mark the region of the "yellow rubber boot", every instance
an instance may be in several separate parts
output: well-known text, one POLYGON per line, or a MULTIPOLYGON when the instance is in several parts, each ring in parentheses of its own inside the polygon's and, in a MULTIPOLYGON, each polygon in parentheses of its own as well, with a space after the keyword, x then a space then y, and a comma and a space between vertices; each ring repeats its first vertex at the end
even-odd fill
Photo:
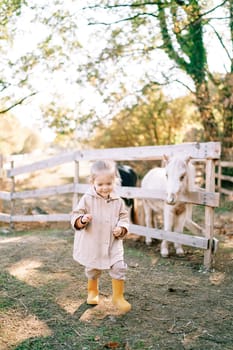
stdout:
POLYGON ((131 303, 130 305, 124 298, 124 294, 123 296, 124 290, 124 280, 120 280, 112 279, 112 292, 113 290, 112 300, 113 304, 122 312, 125 313, 129 311, 130 311, 131 307, 131 303))
POLYGON ((96 279, 89 279, 88 282, 88 291, 87 304, 93 305, 97 305, 99 301, 98 283, 98 280, 96 279))

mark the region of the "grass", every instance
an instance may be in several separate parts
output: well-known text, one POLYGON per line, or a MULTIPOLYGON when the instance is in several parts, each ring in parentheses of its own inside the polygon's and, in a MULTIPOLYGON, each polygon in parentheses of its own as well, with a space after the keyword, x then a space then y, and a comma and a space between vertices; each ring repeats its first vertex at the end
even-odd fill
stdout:
MULTIPOLYGON (((128 315, 119 315, 110 312, 104 315, 101 310, 94 311, 94 308, 87 306, 85 301, 86 297, 86 279, 81 268, 73 262, 71 252, 72 236, 61 237, 61 233, 57 234, 55 230, 45 231, 35 231, 17 232, 9 237, 9 245, 4 245, 6 256, 1 258, 2 262, 0 272, 0 320, 6 327, 8 334, 5 333, 4 328, 0 326, 0 335, 3 340, 0 344, 0 349, 28 350, 48 350, 88 349, 93 350, 109 348, 127 349, 128 343, 134 344, 134 349, 141 349, 143 341, 130 333, 127 324, 128 315), (96 320, 79 319, 84 315, 89 312, 95 312, 96 320), (66 312, 75 298, 78 303, 76 309, 66 312), (20 334, 21 324, 23 324, 23 334, 20 334), (14 254, 9 253, 14 246, 14 254), (32 264, 40 260, 41 264, 32 264)), ((142 259, 142 253, 129 247, 127 254, 130 259, 142 259)), ((102 287, 108 295, 110 291, 110 279, 105 275, 102 282, 102 287)))
POLYGON ((111 303, 111 280, 107 272, 102 274, 100 286, 101 304, 93 308, 86 304, 86 278, 82 267, 75 263, 72 258, 73 234, 72 230, 44 229, 28 230, 6 234, 0 233, 0 350, 104 350, 108 349, 127 350, 202 350, 230 350, 232 346, 232 277, 232 243, 230 239, 222 244, 221 252, 218 256, 214 273, 203 272, 200 267, 203 261, 203 251, 188 248, 185 258, 180 259, 173 255, 168 259, 159 258, 159 244, 155 242, 149 247, 137 240, 125 240, 125 257, 129 267, 127 276, 125 296, 132 305, 132 311, 121 316, 111 303))
MULTIPOLYGON (((9 310, 15 315, 20 315, 23 321, 29 315, 35 315, 36 319, 45 324, 51 330, 51 335, 45 336, 42 331, 41 336, 31 337, 23 341, 18 345, 12 348, 19 350, 29 350, 52 349, 56 350, 63 349, 89 349, 94 350, 100 348, 100 344, 107 343, 111 340, 113 342, 122 343, 122 333, 121 324, 118 326, 115 320, 109 322, 109 324, 101 327, 97 325, 87 323, 79 321, 80 315, 79 311, 76 314, 70 315, 65 312, 54 302, 56 295, 53 290, 51 292, 49 286, 44 286, 38 290, 21 282, 5 273, 2 272, 0 276, 0 283, 1 295, 0 300, 1 310, 6 316, 9 310)), ((83 305, 83 312, 86 309, 86 305, 83 305)), ((62 287, 65 288, 64 282, 62 287)))
POLYGON ((224 213, 233 212, 233 201, 228 199, 228 196, 226 196, 222 195, 220 201, 221 205, 219 207, 215 208, 215 212, 218 213, 224 213))

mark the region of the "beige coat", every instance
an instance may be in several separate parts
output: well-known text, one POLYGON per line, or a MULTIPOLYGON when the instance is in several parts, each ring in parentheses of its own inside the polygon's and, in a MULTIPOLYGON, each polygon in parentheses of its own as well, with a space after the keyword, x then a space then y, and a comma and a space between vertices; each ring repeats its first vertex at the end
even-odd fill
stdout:
POLYGON ((108 269, 115 263, 124 259, 123 244, 122 240, 114 237, 112 232, 114 227, 119 226, 124 227, 128 230, 129 223, 128 214, 123 201, 116 193, 111 193, 110 198, 106 200, 97 194, 94 187, 90 187, 86 194, 83 195, 75 209, 73 210, 71 218, 71 226, 75 229, 74 225, 77 218, 84 214, 89 213, 92 215, 92 221, 84 228, 80 230, 76 229, 75 233, 73 253, 73 258, 82 265, 89 268, 104 269, 108 269))

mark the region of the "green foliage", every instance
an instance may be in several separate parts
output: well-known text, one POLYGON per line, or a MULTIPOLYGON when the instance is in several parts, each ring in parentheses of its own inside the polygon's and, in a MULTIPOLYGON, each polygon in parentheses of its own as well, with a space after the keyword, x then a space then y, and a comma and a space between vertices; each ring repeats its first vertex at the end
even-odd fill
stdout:
MULTIPOLYGON (((208 89, 208 84, 206 48, 203 39, 204 28, 212 21, 208 15, 214 8, 212 2, 194 0, 190 1, 180 1, 174 0, 158 2, 150 2, 132 1, 128 2, 96 0, 90 8, 86 2, 82 11, 74 11, 61 0, 28 3, 22 0, 0 0, 1 22, 6 31, 11 30, 12 36, 17 33, 17 16, 21 15, 21 11, 30 9, 31 23, 42 25, 46 33, 31 52, 27 52, 17 59, 15 63, 9 62, 11 76, 5 77, 3 67, 0 79, 1 88, 5 90, 7 86, 15 85, 19 90, 25 83, 31 92, 36 81, 35 74, 38 69, 42 74, 44 80, 52 80, 56 72, 61 72, 67 86, 88 87, 98 92, 102 103, 108 106, 109 114, 115 115, 110 129, 116 129, 119 122, 124 126, 121 131, 106 136, 104 132, 107 123, 98 123, 99 116, 97 108, 91 106, 89 111, 76 112, 76 105, 71 107, 57 93, 51 94, 51 102, 42 107, 42 114, 46 125, 56 131, 58 140, 64 141, 66 137, 74 137, 75 130, 90 129, 92 124, 99 125, 98 133, 102 136, 101 143, 110 144, 114 139, 115 145, 142 144, 158 144, 179 142, 184 136, 177 131, 185 131, 184 124, 186 110, 179 110, 180 116, 172 110, 172 118, 169 113, 171 102, 158 98, 156 102, 158 108, 156 112, 149 106, 138 98, 138 102, 133 107, 128 103, 125 111, 120 112, 124 98, 131 94, 140 96, 142 87, 152 82, 169 83, 175 78, 169 71, 178 68, 193 80, 195 87, 196 105, 199 111, 199 126, 202 125, 202 133, 200 137, 206 141, 212 139, 216 140, 228 133, 232 111, 220 102, 222 108, 216 108, 208 89), (154 71, 149 64, 162 49, 171 60, 169 70, 166 64, 162 74, 165 78, 159 79, 157 75, 157 67, 154 71), (85 17, 91 24, 96 24, 93 36, 87 46, 83 47, 79 40, 82 35, 82 21, 85 17), (134 72, 129 73, 133 62, 135 66, 140 67, 141 74, 136 83, 134 72), (135 130, 133 139, 128 137, 133 126, 135 130), (104 14, 102 22, 100 14, 104 14)), ((9 92, 9 101, 15 97, 9 92)), ((218 6, 224 7, 224 3, 218 6)))
POLYGON ((177 1, 171 1, 170 9, 168 5, 160 4, 158 5, 159 13, 160 28, 163 41, 163 48, 171 59, 194 80, 196 84, 201 84, 205 78, 206 74, 206 65, 207 63, 206 52, 203 39, 203 22, 201 14, 201 8, 200 1, 194 0, 187 5, 180 7, 177 1), (171 16, 167 16, 167 10, 170 10, 171 16), (170 23, 168 18, 172 18, 172 29, 170 23), (176 37, 174 41, 173 35, 176 37))
POLYGON ((19 16, 21 13, 21 7, 23 4, 27 4, 25 0, 0 0, 0 19, 1 27, 4 27, 12 16, 14 15, 19 16))
POLYGON ((111 122, 107 125, 102 123, 97 126, 93 137, 90 142, 91 146, 98 148, 122 147, 172 144, 183 140, 178 137, 182 131, 187 132, 186 125, 195 125, 195 116, 190 104, 189 98, 182 98, 172 101, 168 101, 160 90, 150 87, 145 90, 144 93, 132 107, 123 110, 113 118, 111 122), (180 117, 185 115, 187 117, 180 117))
POLYGON ((53 102, 48 106, 42 106, 42 110, 44 115, 44 120, 46 125, 53 130, 55 130, 57 134, 66 135, 68 135, 74 131, 76 127, 76 121, 74 117, 73 116, 73 111, 68 108, 64 106, 59 106, 53 102))

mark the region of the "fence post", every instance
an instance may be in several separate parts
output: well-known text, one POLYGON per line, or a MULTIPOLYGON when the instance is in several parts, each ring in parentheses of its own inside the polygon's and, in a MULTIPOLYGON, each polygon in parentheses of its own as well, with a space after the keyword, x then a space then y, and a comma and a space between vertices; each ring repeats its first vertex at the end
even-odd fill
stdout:
MULTIPOLYGON (((210 240, 209 241, 209 247, 204 253, 204 266, 207 270, 211 268, 213 257, 213 245, 214 223, 214 208, 213 208, 209 206, 205 205, 205 237, 210 240)), ((215 191, 215 167, 214 160, 210 159, 207 159, 206 164, 206 191, 213 192, 215 191)))
POLYGON ((221 176, 222 172, 221 161, 219 158, 218 163, 218 168, 217 183, 217 188, 218 192, 221 192, 221 176))
MULTIPOLYGON (((11 176, 11 189, 10 194, 11 198, 10 202, 11 200, 10 211, 10 229, 14 230, 14 222, 12 220, 13 214, 14 216, 15 204, 15 200, 13 199, 13 195, 15 191, 15 177, 13 176, 11 176)), ((11 160, 10 165, 11 165, 11 169, 15 168, 14 167, 14 162, 15 161, 11 160)))
MULTIPOLYGON (((3 156, 4 155, 0 154, 0 192, 3 188, 3 156)), ((4 211, 3 210, 3 202, 0 198, 0 212, 4 211)))
MULTIPOLYGON (((75 184, 79 183, 79 172, 80 170, 79 161, 76 161, 75 159, 74 166, 74 187, 75 185, 75 184)), ((75 193, 74 191, 73 200, 73 210, 76 205, 78 201, 78 193, 75 193)))

